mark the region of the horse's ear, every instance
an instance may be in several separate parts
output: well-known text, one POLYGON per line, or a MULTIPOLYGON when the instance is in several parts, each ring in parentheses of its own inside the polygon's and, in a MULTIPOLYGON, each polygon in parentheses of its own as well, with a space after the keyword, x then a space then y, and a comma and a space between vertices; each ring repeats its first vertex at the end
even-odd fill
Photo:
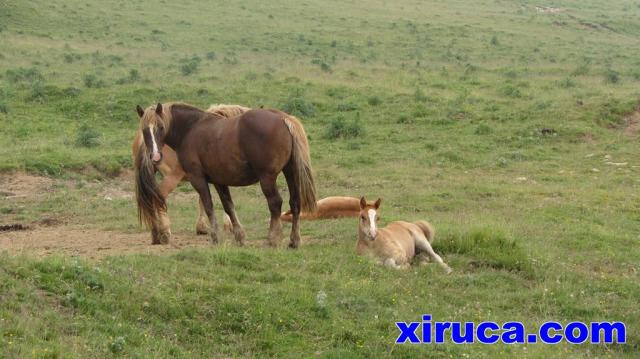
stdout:
POLYGON ((155 111, 157 115, 161 115, 163 110, 162 108, 162 104, 160 103, 158 103, 155 111))
POLYGON ((136 107, 137 115, 138 113, 139 117, 142 117, 144 114, 144 109, 139 105, 137 105, 136 107))
POLYGON ((366 207, 367 203, 365 198, 364 196, 360 198, 360 209, 364 209, 366 207))
POLYGON ((374 206, 376 210, 379 209, 379 208, 381 204, 382 199, 380 198, 378 198, 374 205, 374 206))

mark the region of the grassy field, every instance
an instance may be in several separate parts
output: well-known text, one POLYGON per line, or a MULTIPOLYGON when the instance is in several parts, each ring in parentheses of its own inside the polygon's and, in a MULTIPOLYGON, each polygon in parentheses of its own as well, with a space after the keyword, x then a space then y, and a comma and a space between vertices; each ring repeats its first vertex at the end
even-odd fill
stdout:
MULTIPOLYGON (((640 3, 636 1, 432 1, 186 1, 146 0, 141 1, 11 0, 0 2, 0 177, 24 173, 52 178, 53 190, 36 197, 12 198, 0 189, 0 224, 37 223, 44 218, 58 218, 64 225, 140 234, 134 203, 126 197, 104 201, 105 188, 133 189, 131 177, 120 174, 131 168, 130 144, 138 124, 134 106, 181 100, 204 108, 215 102, 280 108, 301 117, 309 136, 319 195, 383 197, 382 221, 428 219, 437 229, 435 248, 455 270, 449 277, 434 265, 393 272, 354 255, 357 226, 354 219, 302 223, 303 246, 297 251, 265 248, 268 209, 258 186, 232 189, 239 216, 247 231, 249 247, 235 248, 229 235, 221 246, 179 251, 170 255, 122 255, 93 260, 62 255, 47 256, 0 254, 0 358, 200 357, 445 358, 637 358, 640 351, 640 220, 638 143, 640 91, 640 3), (626 345, 395 345, 395 321, 418 321, 427 312, 437 321, 524 321, 530 330, 547 321, 625 321, 628 336, 626 345)), ((195 196, 168 202, 174 234, 192 233, 196 214, 195 196)), ((181 185, 177 192, 192 192, 189 185, 181 185)))

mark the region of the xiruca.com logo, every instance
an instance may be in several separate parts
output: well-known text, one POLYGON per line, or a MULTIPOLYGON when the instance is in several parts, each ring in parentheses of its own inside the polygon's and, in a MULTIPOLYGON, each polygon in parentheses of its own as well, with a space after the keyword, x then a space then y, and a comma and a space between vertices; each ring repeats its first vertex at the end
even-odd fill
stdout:
POLYGON ((585 323, 576 321, 563 325, 558 322, 551 321, 543 323, 537 330, 528 334, 522 322, 512 321, 500 324, 488 321, 478 323, 472 322, 432 322, 430 314, 424 314, 421 322, 395 322, 400 332, 396 340, 397 344, 441 344, 447 341, 458 344, 469 344, 473 343, 494 344, 500 342, 506 344, 518 344, 533 343, 556 344, 565 341, 572 344, 581 344, 586 343, 599 344, 626 343, 626 325, 622 322, 595 322, 585 323))

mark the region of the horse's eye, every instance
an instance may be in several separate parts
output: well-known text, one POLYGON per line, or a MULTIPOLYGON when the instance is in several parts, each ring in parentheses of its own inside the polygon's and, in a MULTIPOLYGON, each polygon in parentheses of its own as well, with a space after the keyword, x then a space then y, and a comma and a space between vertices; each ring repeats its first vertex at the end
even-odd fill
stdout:
POLYGON ((376 221, 379 221, 380 217, 376 217, 376 221))
POLYGON ((364 220, 362 221, 366 220, 366 217, 365 216, 361 216, 361 220, 364 220))

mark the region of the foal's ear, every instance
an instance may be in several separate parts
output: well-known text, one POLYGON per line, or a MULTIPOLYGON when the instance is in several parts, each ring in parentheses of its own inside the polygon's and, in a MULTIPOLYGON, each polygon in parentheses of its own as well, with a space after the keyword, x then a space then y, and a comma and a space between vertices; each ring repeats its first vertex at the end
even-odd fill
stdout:
POLYGON ((380 198, 378 198, 376 202, 375 201, 374 206, 376 210, 379 209, 379 208, 381 204, 382 199, 380 198))
POLYGON ((360 199, 360 209, 364 209, 365 208, 367 204, 366 200, 364 196, 363 195, 360 199))
POLYGON ((161 115, 163 110, 162 108, 162 104, 160 103, 158 103, 156 108, 155 111, 157 115, 161 115))
POLYGON ((139 117, 142 117, 144 114, 144 109, 139 105, 137 105, 136 107, 137 115, 138 113, 139 117))

